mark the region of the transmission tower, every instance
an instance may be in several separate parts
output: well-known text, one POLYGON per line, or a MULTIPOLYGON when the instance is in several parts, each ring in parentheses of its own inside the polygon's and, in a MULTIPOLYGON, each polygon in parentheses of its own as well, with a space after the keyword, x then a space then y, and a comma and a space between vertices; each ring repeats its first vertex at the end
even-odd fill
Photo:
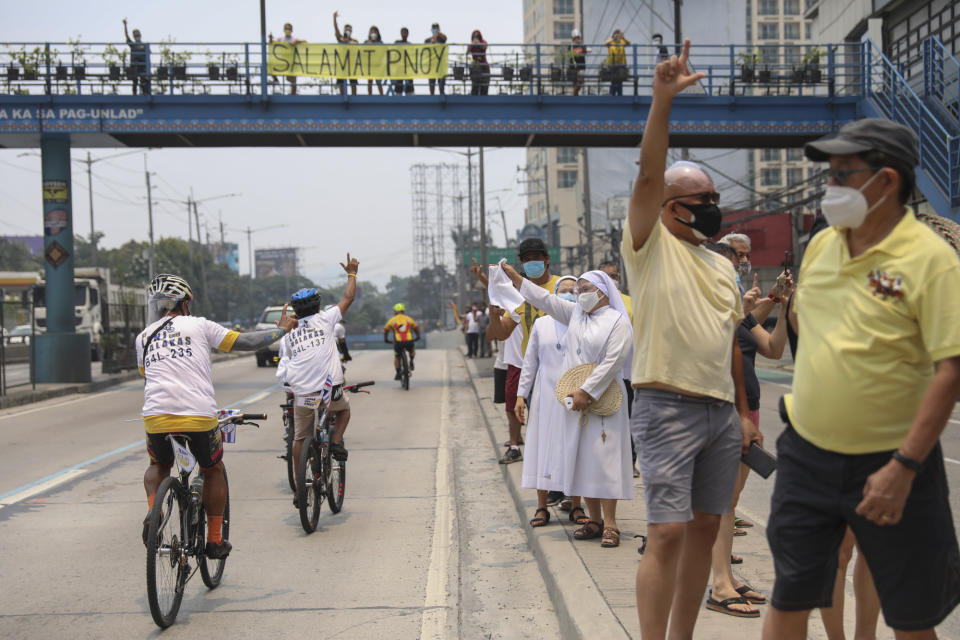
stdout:
POLYGON ((453 236, 465 233, 463 214, 463 200, 466 196, 461 193, 462 178, 467 174, 464 166, 455 164, 417 164, 411 166, 411 182, 413 241, 413 266, 416 271, 429 266, 443 265, 452 273, 455 265, 463 258, 454 254, 456 248, 453 236))

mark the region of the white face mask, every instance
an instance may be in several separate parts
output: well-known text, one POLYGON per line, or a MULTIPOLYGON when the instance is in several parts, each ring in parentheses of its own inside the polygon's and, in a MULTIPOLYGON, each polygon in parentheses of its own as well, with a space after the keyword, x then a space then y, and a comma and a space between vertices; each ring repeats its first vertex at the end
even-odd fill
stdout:
POLYGON ((569 292, 562 292, 557 294, 558 297, 564 300, 571 302, 577 302, 577 297, 573 293, 569 292))
POLYGON ((828 185, 821 203, 821 209, 828 223, 833 226, 855 229, 860 227, 864 222, 868 214, 874 210, 882 203, 886 196, 877 201, 873 206, 869 207, 866 199, 862 192, 879 174, 879 172, 872 177, 859 189, 851 187, 836 185, 828 185))
POLYGON ((589 313, 596 307, 600 300, 600 295, 599 291, 591 291, 579 294, 578 298, 578 302, 584 312, 589 313))

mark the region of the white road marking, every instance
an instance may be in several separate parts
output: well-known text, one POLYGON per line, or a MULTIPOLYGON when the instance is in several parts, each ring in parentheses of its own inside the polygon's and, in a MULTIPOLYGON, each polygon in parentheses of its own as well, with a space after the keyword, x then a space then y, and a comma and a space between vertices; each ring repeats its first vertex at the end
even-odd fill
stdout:
POLYGON ((55 404, 36 407, 22 411, 0 415, 0 420, 21 416, 37 412, 69 405, 96 398, 101 398, 106 395, 117 393, 121 391, 127 391, 124 389, 116 389, 98 393, 86 394, 82 394, 81 397, 55 404))
POLYGON ((450 492, 452 488, 450 451, 448 445, 448 419, 450 407, 450 386, 447 379, 448 374, 446 358, 441 366, 441 374, 444 381, 441 404, 441 414, 435 478, 435 515, 431 555, 427 578, 426 591, 419 638, 423 640, 441 639, 446 637, 446 631, 448 607, 447 599, 448 587, 448 565, 452 549, 451 544, 455 514, 454 503, 450 492))
POLYGON ((947 421, 953 424, 960 425, 960 420, 959 420, 951 418, 947 421))
POLYGON ((273 390, 272 388, 261 392, 245 399, 242 403, 244 405, 253 404, 251 403, 257 402, 269 396, 273 390))
POLYGON ((960 465, 960 460, 953 459, 948 457, 946 457, 943 459, 947 462, 956 464, 960 465))
POLYGON ((42 482, 4 498, 0 504, 1 508, 20 502, 66 482, 86 472, 86 469, 73 469, 42 482))

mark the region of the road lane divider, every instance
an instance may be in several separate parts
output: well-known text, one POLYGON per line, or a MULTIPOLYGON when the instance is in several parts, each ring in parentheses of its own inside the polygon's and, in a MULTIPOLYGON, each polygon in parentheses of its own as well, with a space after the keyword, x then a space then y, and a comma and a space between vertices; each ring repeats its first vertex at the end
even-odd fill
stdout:
MULTIPOLYGON (((0 494, 0 509, 55 487, 86 472, 85 467, 130 450, 136 447, 144 445, 145 439, 141 438, 136 441, 86 460, 4 493, 0 494)), ((226 409, 240 408, 266 398, 273 391, 280 387, 279 383, 275 383, 265 389, 254 393, 240 400, 225 406, 226 409)), ((69 404, 73 401, 60 404, 69 404)))

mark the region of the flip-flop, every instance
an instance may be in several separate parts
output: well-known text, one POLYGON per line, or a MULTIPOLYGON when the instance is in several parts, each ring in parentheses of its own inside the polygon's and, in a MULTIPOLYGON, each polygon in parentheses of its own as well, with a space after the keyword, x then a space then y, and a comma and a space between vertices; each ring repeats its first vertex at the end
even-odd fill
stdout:
POLYGON ((767 603, 767 599, 755 589, 751 586, 745 583, 734 590, 741 596, 746 599, 749 603, 754 605, 767 603), (746 595, 751 592, 757 593, 760 597, 753 597, 746 595))
POLYGON ((749 528, 754 527, 754 523, 740 518, 737 518, 734 523, 734 528, 749 528))
POLYGON ((745 530, 741 529, 734 529, 733 532, 733 536, 736 537, 740 537, 745 536, 749 533, 745 530))
POLYGON ((743 557, 735 555, 731 555, 730 558, 730 563, 731 565, 735 565, 742 564, 744 560, 743 561, 743 557))
POLYGON ((708 610, 722 613, 736 617, 749 618, 759 618, 761 614, 759 610, 755 609, 751 612, 743 611, 731 608, 731 604, 749 605, 749 602, 744 598, 739 596, 718 601, 711 597, 708 598, 705 605, 708 610))

